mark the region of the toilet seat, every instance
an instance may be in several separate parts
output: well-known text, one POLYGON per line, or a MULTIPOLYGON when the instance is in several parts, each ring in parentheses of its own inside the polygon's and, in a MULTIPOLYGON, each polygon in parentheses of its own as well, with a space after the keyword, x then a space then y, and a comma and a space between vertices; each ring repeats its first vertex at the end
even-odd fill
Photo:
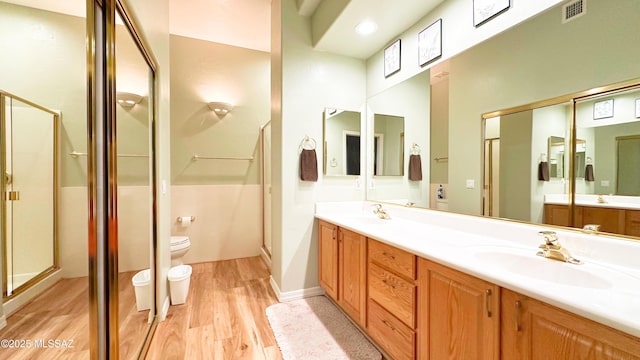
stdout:
POLYGON ((184 249, 190 247, 190 241, 189 237, 185 236, 171 236, 170 241, 170 251, 175 251, 184 249))

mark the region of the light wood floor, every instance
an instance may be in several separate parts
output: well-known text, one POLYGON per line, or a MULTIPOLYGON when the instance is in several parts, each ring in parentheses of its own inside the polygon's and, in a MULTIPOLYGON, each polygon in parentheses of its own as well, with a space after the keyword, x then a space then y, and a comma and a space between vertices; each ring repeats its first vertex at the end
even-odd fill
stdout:
MULTIPOLYGON (((73 340, 73 348, 64 349, 48 348, 44 349, 35 347, 19 349, 14 348, 10 349, 0 347, 0 359, 20 360, 25 359, 90 359, 88 300, 88 277, 82 277, 61 280, 42 294, 34 299, 7 319, 7 326, 0 330, 0 339, 45 340, 73 340)), ((120 359, 136 359, 148 329, 148 311, 137 311, 135 303, 135 293, 131 280, 136 272, 119 273, 120 359)))
POLYGON ((261 257, 239 259, 197 264, 192 264, 192 272, 190 289, 186 304, 170 306, 166 320, 157 326, 146 360, 203 359, 281 359, 281 355, 267 321, 265 311, 268 306, 278 302, 269 284, 269 271, 261 257))

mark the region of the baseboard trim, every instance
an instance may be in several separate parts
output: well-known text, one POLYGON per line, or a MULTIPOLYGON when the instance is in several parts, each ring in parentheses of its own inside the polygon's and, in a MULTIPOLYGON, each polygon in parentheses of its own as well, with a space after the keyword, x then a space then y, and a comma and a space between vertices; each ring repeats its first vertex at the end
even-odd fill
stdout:
POLYGON ((321 295, 324 295, 325 291, 320 287, 316 287, 285 292, 281 292, 272 275, 270 278, 270 284, 280 302, 285 302, 302 299, 304 298, 321 295))
POLYGON ((171 297, 167 296, 164 301, 161 310, 158 315, 158 321, 160 321, 160 322, 165 320, 170 306, 170 298, 171 297))
POLYGON ((263 260, 267 265, 269 269, 270 271, 272 267, 272 262, 270 256, 264 247, 262 247, 261 250, 260 255, 263 260))
POLYGON ((5 315, 1 315, 3 316, 0 316, 0 329, 2 329, 2 328, 6 327, 7 323, 5 315))

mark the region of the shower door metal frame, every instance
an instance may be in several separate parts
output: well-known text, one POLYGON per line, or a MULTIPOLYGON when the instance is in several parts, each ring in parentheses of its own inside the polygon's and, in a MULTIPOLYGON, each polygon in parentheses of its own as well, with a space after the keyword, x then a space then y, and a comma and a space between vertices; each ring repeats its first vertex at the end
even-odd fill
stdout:
MULTIPOLYGON (((3 260, 2 287, 2 291, 3 301, 11 299, 27 290, 54 272, 59 268, 59 256, 57 228, 58 180, 58 162, 59 158, 58 149, 58 136, 61 115, 60 113, 8 92, 0 90, 0 139, 5 139, 6 135, 6 99, 10 98, 21 102, 52 115, 53 127, 53 195, 53 207, 51 210, 53 214, 53 227, 52 231, 53 237, 52 241, 53 249, 53 264, 49 267, 40 273, 13 290, 11 295, 7 295, 8 291, 8 268, 7 255, 5 246, 1 246, 0 252, 3 260)), ((0 227, 0 233, 4 241, 3 245, 6 244, 7 238, 6 210, 7 200, 5 193, 7 183, 5 175, 7 170, 6 167, 6 160, 7 152, 4 144, 0 148, 0 174, 2 174, 0 181, 0 186, 2 190, 2 195, 0 199, 1 212, 0 227)))
MULTIPOLYGON (((116 36, 115 21, 117 11, 134 40, 150 69, 149 82, 151 111, 150 124, 153 128, 150 139, 151 183, 153 198, 151 207, 152 217, 152 257, 151 261, 153 290, 152 298, 156 300, 155 271, 157 267, 157 199, 158 195, 157 176, 157 145, 156 141, 157 125, 156 117, 158 87, 156 83, 157 62, 134 20, 124 0, 87 0, 87 147, 88 191, 89 295, 90 359, 119 359, 118 278, 118 229, 117 206, 117 169, 115 47, 116 36)), ((157 307, 153 301, 151 312, 152 320, 139 356, 143 358, 157 324, 157 307)))

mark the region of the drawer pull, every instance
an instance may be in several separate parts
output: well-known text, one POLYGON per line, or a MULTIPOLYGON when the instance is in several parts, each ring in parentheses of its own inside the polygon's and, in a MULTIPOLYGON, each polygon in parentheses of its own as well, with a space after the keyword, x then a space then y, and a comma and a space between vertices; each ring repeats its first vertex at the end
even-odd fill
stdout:
POLYGON ((520 323, 520 316, 521 308, 522 306, 520 301, 516 301, 515 304, 515 328, 516 332, 520 332, 521 328, 520 323))
POLYGON ((393 331, 395 331, 395 329, 388 321, 383 319, 382 322, 382 323, 388 327, 393 331))
POLYGON ((487 289, 485 293, 485 303, 486 307, 487 317, 491 317, 492 315, 490 304, 490 300, 492 293, 491 289, 487 289))
POLYGON ((387 280, 388 279, 382 279, 382 282, 386 285, 394 289, 396 288, 395 285, 394 285, 387 280))
POLYGON ((391 260, 395 260, 395 256, 386 252, 382 252, 382 255, 391 259, 391 260))

